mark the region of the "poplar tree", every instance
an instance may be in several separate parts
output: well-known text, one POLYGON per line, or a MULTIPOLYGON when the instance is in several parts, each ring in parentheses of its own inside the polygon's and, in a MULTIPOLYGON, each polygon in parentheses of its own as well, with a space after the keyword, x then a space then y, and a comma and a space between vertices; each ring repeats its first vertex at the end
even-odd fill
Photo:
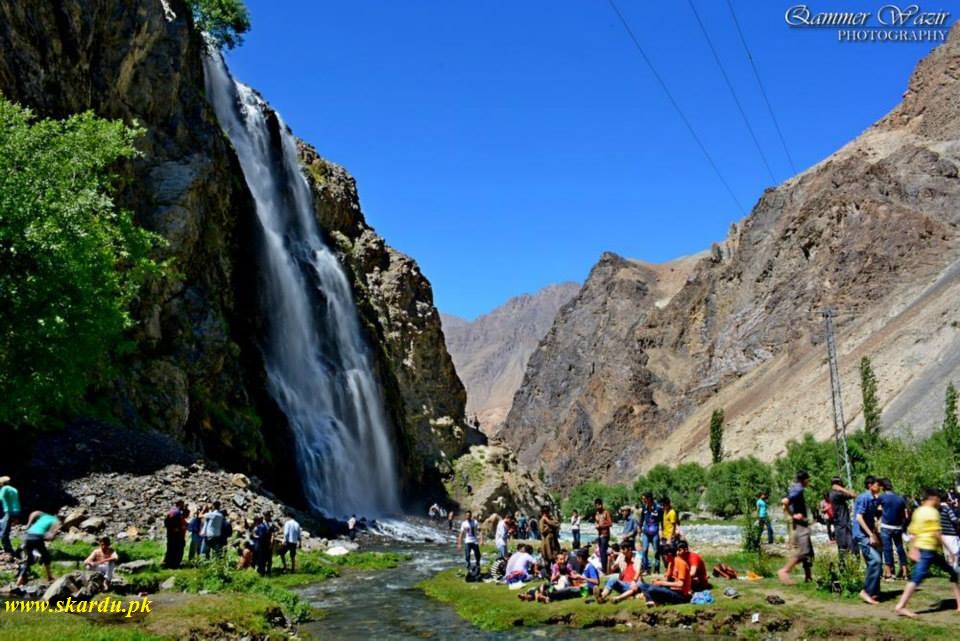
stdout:
POLYGON ((717 463, 721 462, 723 455, 723 429, 724 413, 722 409, 715 409, 712 414, 710 424, 710 447, 712 455, 712 459, 713 463, 717 463))
POLYGON ((864 418, 864 431, 870 437, 869 441, 875 444, 879 438, 881 427, 881 411, 877 393, 877 381, 869 358, 865 356, 860 363, 860 372, 863 414, 864 418))

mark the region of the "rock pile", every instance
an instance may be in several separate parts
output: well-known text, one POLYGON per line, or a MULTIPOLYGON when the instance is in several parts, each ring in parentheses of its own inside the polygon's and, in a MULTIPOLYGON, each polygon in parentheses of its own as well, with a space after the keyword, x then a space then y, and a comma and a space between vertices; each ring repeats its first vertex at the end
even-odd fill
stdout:
MULTIPOLYGON (((62 506, 58 514, 62 522, 62 540, 67 543, 80 542, 93 544, 98 536, 106 535, 117 541, 146 539, 161 540, 166 536, 162 521, 177 500, 183 499, 193 515, 203 505, 219 499, 221 508, 238 532, 256 516, 270 511, 276 518, 290 513, 303 524, 309 523, 310 518, 281 503, 254 477, 210 469, 201 461, 189 465, 171 464, 149 474, 120 473, 116 472, 96 473, 64 482, 62 487, 74 504, 62 506)), ((314 538, 311 547, 321 543, 314 538)))

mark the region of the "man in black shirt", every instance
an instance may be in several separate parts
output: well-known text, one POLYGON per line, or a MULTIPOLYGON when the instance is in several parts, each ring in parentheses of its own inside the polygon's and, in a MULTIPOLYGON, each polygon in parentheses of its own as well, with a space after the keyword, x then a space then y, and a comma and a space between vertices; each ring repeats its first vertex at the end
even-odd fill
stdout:
POLYGON ((849 507, 849 501, 856 497, 855 493, 845 487, 840 477, 833 477, 831 481, 832 485, 828 498, 833 508, 835 538, 839 553, 857 551, 854 543, 852 529, 852 522, 849 507))

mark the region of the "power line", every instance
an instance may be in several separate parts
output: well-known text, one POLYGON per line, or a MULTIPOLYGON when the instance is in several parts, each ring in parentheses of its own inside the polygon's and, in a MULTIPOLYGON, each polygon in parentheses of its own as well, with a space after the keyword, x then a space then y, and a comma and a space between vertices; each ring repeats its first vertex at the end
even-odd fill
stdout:
POLYGON ((793 173, 798 173, 778 121, 776 117, 764 86, 750 50, 748 46, 738 20, 733 6, 731 0, 726 0, 729 9, 740 40, 744 48, 752 70, 764 100, 793 173))
POLYGON ((717 176, 736 205, 741 215, 745 214, 745 209, 722 174, 700 138, 668 88, 665 82, 640 44, 623 15, 613 0, 608 0, 609 4, 618 17, 625 30, 667 97, 717 176))
POLYGON ((773 183, 778 183, 770 164, 762 148, 754 130, 733 86, 731 79, 727 73, 719 55, 694 4, 693 0, 688 0, 689 5, 699 26, 701 32, 718 66, 732 97, 745 124, 756 148, 764 164, 773 183))

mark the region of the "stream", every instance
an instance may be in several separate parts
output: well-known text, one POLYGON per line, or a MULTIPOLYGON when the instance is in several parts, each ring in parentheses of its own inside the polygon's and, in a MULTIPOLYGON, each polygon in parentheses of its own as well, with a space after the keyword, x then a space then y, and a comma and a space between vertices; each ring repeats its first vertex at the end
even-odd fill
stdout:
MULTIPOLYGON (((323 619, 305 624, 300 628, 304 637, 322 639, 384 638, 394 640, 455 639, 459 641, 515 641, 545 639, 605 641, 624 638, 624 633, 607 628, 577 629, 561 625, 519 628, 503 631, 484 631, 460 618, 451 606, 432 600, 416 587, 418 583, 442 571, 464 562, 450 539, 439 543, 387 542, 377 546, 367 546, 363 549, 409 554, 411 559, 402 563, 396 568, 383 571, 354 573, 320 583, 305 586, 298 591, 305 600, 328 613, 323 619)), ((631 637, 654 640, 666 638, 684 640, 704 637, 676 630, 666 630, 662 633, 645 632, 631 637)), ((531 603, 529 607, 544 607, 531 603)))

